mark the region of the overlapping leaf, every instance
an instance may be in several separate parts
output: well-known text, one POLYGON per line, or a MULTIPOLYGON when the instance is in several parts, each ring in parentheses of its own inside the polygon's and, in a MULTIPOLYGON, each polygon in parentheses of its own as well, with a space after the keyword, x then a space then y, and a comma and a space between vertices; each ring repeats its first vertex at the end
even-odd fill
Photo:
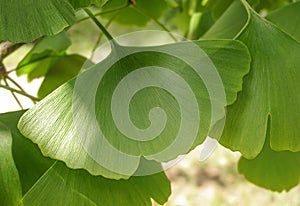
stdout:
POLYGON ((293 37, 300 42, 300 17, 299 13, 300 7, 300 2, 296 2, 292 4, 291 4, 279 9, 272 12, 265 18, 274 23, 293 37))
MULTIPOLYGON (((3 202, 3 198, 0 203, 9 203, 6 205, 20 205, 21 201, 23 206, 42 205, 46 203, 50 206, 64 206, 68 205, 89 206, 96 206, 105 205, 109 206, 122 205, 131 205, 135 206, 146 205, 151 205, 151 198, 160 204, 165 203, 170 195, 170 184, 163 172, 148 176, 140 177, 132 177, 128 180, 109 180, 99 176, 93 176, 83 170, 73 170, 66 167, 64 163, 44 157, 40 152, 37 146, 20 134, 15 126, 23 112, 17 112, 2 114, 0 116, 0 121, 10 129, 12 136, 6 127, 4 133, 1 129, 1 139, 6 138, 7 140, 11 137, 13 143, 10 147, 5 149, 5 151, 10 151, 10 154, 5 152, 1 158, 7 158, 12 160, 11 149, 13 152, 13 157, 20 176, 20 181, 16 184, 11 180, 10 185, 4 184, 6 189, 0 191, 0 198, 9 189, 18 190, 18 185, 22 184, 23 196, 6 193, 5 199, 10 199, 14 198, 14 204, 8 204, 12 202, 3 202)), ((17 172, 14 168, 15 172, 10 171, 9 175, 12 176, 17 172)), ((1 141, 3 147, 9 141, 1 141)), ((6 167, 9 168, 7 163, 6 167)))
POLYGON ((9 1, 1 1, 0 4, 1 11, 0 20, 0 40, 8 40, 12 42, 31 42, 41 36, 46 35, 48 36, 56 34, 63 30, 64 28, 73 24, 75 20, 74 10, 70 4, 65 0, 26 0, 22 1, 14 0, 9 1))
MULTIPOLYGON (((44 154, 56 159, 63 160, 70 168, 83 168, 96 175, 100 174, 109 178, 124 178, 133 174, 138 167, 141 156, 158 161, 167 161, 187 152, 195 146, 203 142, 208 133, 212 119, 211 114, 211 102, 218 102, 214 112, 214 120, 223 118, 225 104, 232 104, 236 98, 237 91, 241 90, 242 78, 248 71, 250 61, 247 49, 240 43, 236 41, 225 40, 223 41, 200 41, 194 42, 197 51, 185 46, 192 43, 186 42, 156 47, 143 48, 121 47, 111 53, 109 57, 88 71, 82 74, 76 79, 69 81, 51 94, 24 115, 19 123, 19 127, 22 133, 34 142, 38 144, 44 154), (115 89, 124 77, 142 68, 155 66, 166 68, 165 72, 151 73, 146 73, 129 82, 133 85, 139 85, 149 80, 159 82, 165 87, 171 85, 175 95, 166 90, 152 86, 141 90, 135 94, 130 102, 130 120, 139 128, 149 128, 149 121, 148 114, 151 109, 157 107, 163 108, 168 119, 164 124, 162 116, 154 118, 159 127, 165 125, 161 133, 150 140, 133 140, 121 133, 116 125, 111 112, 112 98, 115 89), (178 74, 188 84, 197 100, 196 105, 199 109, 201 120, 200 127, 195 119, 199 118, 198 113, 193 112, 192 107, 193 98, 183 98, 185 106, 179 105, 176 95, 180 97, 186 97, 187 93, 183 88, 177 76, 178 74), (189 109, 186 114, 189 119, 187 126, 184 134, 181 138, 177 138, 177 134, 181 126, 181 112, 185 107, 189 109), (208 70, 202 77, 189 65, 180 58, 185 56, 193 58, 194 64, 200 63, 203 67, 203 71, 208 70), (225 88, 217 84, 217 79, 212 79, 211 72, 215 71, 206 65, 207 61, 214 64, 225 88), (225 89, 227 101, 222 102, 222 97, 215 94, 208 93, 208 89, 215 89, 225 89), (106 65, 115 60, 115 56, 130 51, 137 51, 117 61, 106 70, 106 65), (119 168, 125 173, 119 176, 114 173, 109 174, 108 170, 99 165, 119 168), (176 57, 161 51, 175 51, 180 53, 176 57), (204 56, 200 52, 200 48, 206 52, 204 56), (192 129, 199 126, 196 132, 192 129), (205 84, 205 78, 210 78, 205 84), (102 79, 99 77, 105 72, 102 79), (43 121, 46 116, 48 121, 43 121), (195 141, 192 136, 196 136, 195 141), (99 125, 102 131, 99 131, 99 125)), ((123 98, 116 102, 118 108, 127 103, 122 103, 123 98)), ((119 115, 127 111, 121 109, 116 113, 119 115)), ((128 120, 121 118, 121 124, 128 120)), ((128 85, 120 88, 131 88, 128 85)), ((122 93, 126 94, 129 90, 122 93)))
POLYGON ((18 65, 16 71, 17 75, 25 75, 26 73, 29 82, 36 78, 43 77, 48 72, 50 67, 62 56, 64 56, 66 50, 71 44, 66 32, 62 32, 56 35, 48 37, 44 37, 41 41, 36 44, 31 50, 18 65))
POLYGON ((17 169, 15 166, 12 154, 12 137, 9 129, 0 121, 0 203, 3 205, 17 206, 22 196, 21 186, 19 178, 17 169))
POLYGON ((38 98, 43 98, 50 93, 55 89, 72 78, 78 74, 83 64, 85 63, 86 59, 85 57, 78 55, 70 55, 66 54, 66 50, 70 45, 71 43, 65 31, 57 35, 43 38, 39 43, 35 45, 32 49, 26 56, 18 65, 16 71, 17 75, 26 75, 29 82, 36 78, 45 77, 39 89, 38 94, 38 98))
POLYGON ((45 76, 45 78, 42 83, 40 87, 38 92, 38 96, 39 98, 43 98, 49 94, 64 83, 76 76, 77 76, 81 69, 83 65, 87 60, 85 57, 78 55, 66 55, 58 59, 58 61, 53 64, 45 76))
POLYGON ((206 38, 235 38, 245 43, 251 52, 252 62, 250 73, 244 79, 243 90, 239 94, 236 103, 228 108, 227 112, 225 129, 222 137, 220 141, 223 145, 233 150, 238 150, 247 158, 254 158, 261 152, 266 138, 268 117, 270 119, 270 144, 272 149, 277 151, 284 150, 289 150, 295 152, 300 150, 300 140, 299 142, 300 131, 298 128, 300 124, 300 96, 297 90, 300 86, 298 79, 300 78, 300 60, 298 56, 300 52, 300 47, 299 43, 286 33, 254 12, 245 1, 235 1, 234 3, 213 27, 205 35, 206 38), (235 21, 238 17, 239 21, 235 21))
POLYGON ((295 153, 288 151, 275 151, 271 149, 270 144, 269 131, 268 129, 266 140, 263 148, 261 152, 258 156, 251 160, 249 160, 243 157, 239 160, 238 168, 240 173, 244 175, 249 181, 253 183, 268 189, 280 192, 284 190, 289 190, 294 187, 299 183, 300 179, 300 152, 295 153))

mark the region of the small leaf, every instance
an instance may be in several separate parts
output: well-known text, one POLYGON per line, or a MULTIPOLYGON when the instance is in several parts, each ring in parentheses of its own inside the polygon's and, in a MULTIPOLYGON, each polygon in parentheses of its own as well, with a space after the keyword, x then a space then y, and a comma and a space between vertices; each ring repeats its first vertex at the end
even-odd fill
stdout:
MULTIPOLYGON (((186 153, 193 148, 204 141, 209 131, 211 123, 224 117, 225 112, 224 108, 227 104, 231 104, 235 101, 237 93, 242 87, 242 77, 248 72, 250 60, 247 48, 237 41, 223 40, 225 41, 206 41, 186 42, 154 47, 123 47, 119 46, 103 61, 57 89, 34 107, 24 114, 19 123, 19 130, 39 146, 45 155, 66 162, 70 168, 83 168, 94 174, 116 179, 129 177, 138 169, 141 155, 150 160, 154 160, 159 162, 168 161, 186 153), (125 134, 119 130, 119 126, 127 128, 126 122, 131 122, 141 129, 150 128, 148 137, 146 133, 125 134), (117 101, 111 96, 116 92, 116 88, 123 78, 131 78, 130 74, 137 75, 134 79, 119 87, 119 93, 114 98, 121 98, 117 101), (152 127, 150 127, 149 114, 150 109, 159 107, 163 108, 165 116, 161 113, 150 116, 152 127), (126 98, 131 96, 131 88, 139 88, 126 108, 126 98), (142 84, 153 81, 154 86, 143 88, 142 84), (121 55, 129 52, 131 54, 118 59, 121 55), (152 67, 165 68, 164 70, 158 69, 151 70, 152 67), (129 111, 130 119, 121 116, 128 114, 129 111), (115 118, 119 118, 120 122, 116 125, 115 118), (193 68, 186 62, 192 62, 193 68), (142 70, 138 68, 147 68, 150 70, 142 70), (184 120, 180 119, 183 113, 184 120), (202 72, 199 77, 200 67, 202 72), (48 121, 43 121, 46 116, 48 121), (149 133, 152 139, 148 139, 149 133)), ((128 126, 130 132, 137 130, 128 126)))
POLYGON ((295 153, 288 151, 275 151, 271 149, 270 145, 270 139, 269 128, 267 134, 266 141, 263 148, 261 152, 258 156, 251 160, 249 160, 243 157, 240 158, 238 166, 239 172, 245 176, 249 181, 259 186, 272 190, 280 192, 284 190, 289 190, 294 187, 299 183, 300 179, 300 152, 295 153))
POLYGON ((300 52, 300 44, 291 37, 272 24, 255 13, 245 1, 236 1, 212 28, 204 36, 207 38, 231 38, 235 36, 239 40, 246 44, 251 54, 252 62, 250 73, 244 79, 243 90, 239 94, 237 100, 233 105, 228 107, 224 132, 220 141, 224 146, 236 151, 240 151, 244 157, 250 159, 256 157, 262 149, 266 138, 267 126, 267 121, 270 116, 270 144, 272 149, 277 151, 288 150, 294 152, 300 151, 300 140, 299 142, 300 131, 298 128, 300 124, 300 96, 296 89, 300 87, 298 79, 300 79, 300 59, 297 57, 300 52), (236 19, 243 19, 245 26, 237 23, 236 19), (225 30, 227 26, 231 30, 225 30), (244 20, 247 15, 248 19, 244 20))
POLYGON ((12 152, 12 137, 9 129, 0 121, 0 201, 1 205, 14 206, 18 206, 21 200, 22 196, 21 186, 18 172, 16 167, 14 163, 12 152))
POLYGON ((58 60, 60 56, 64 55, 65 51, 71 44, 66 32, 62 32, 54 36, 45 37, 31 49, 31 50, 19 64, 18 64, 16 72, 18 76, 26 74, 29 82, 33 80, 34 78, 38 78, 44 76, 48 71, 51 66, 58 60))
POLYGON ((67 56, 63 56, 56 61, 49 69, 40 87, 38 92, 38 96, 39 98, 43 98, 49 94, 64 83, 71 79, 77 75, 81 69, 83 65, 87 60, 86 58, 79 55, 65 55, 67 56))
POLYGON ((23 1, 15 0, 9 1, 0 1, 1 14, 0 17, 0 40, 7 40, 13 42, 31 42, 39 37, 45 35, 50 36, 58 33, 65 28, 73 24, 75 20, 75 15, 73 9, 69 3, 65 0, 21 0, 23 1))

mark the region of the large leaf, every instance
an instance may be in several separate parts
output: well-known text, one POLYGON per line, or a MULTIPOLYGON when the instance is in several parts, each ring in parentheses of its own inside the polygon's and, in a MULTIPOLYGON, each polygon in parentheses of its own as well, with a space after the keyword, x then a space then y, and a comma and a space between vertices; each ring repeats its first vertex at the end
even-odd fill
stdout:
POLYGON ((284 30, 294 37, 299 43, 300 41, 300 17, 299 13, 300 7, 300 2, 296 2, 294 3, 274 11, 273 11, 265 18, 274 23, 282 29, 284 30))
POLYGON ((14 163, 12 152, 12 137, 9 129, 3 124, 2 124, 0 120, 0 201, 1 205, 18 206, 21 198, 22 196, 21 186, 19 178, 17 169, 14 163))
POLYGON ((223 117, 225 113, 224 108, 227 104, 231 104, 235 101, 237 93, 242 87, 242 77, 248 72, 250 60, 247 49, 240 43, 236 41, 225 40, 223 41, 206 41, 186 42, 154 47, 118 47, 103 61, 77 78, 66 83, 52 93, 25 114, 19 122, 19 128, 24 135, 39 145, 43 153, 47 156, 64 161, 70 168, 83 168, 95 175, 102 175, 109 178, 125 178, 132 175, 138 167, 141 155, 150 160, 167 161, 187 152, 204 141, 209 131, 211 124, 223 117), (133 92, 134 88, 137 88, 137 93, 133 92), (47 122, 42 118, 47 116, 47 122), (116 86, 123 81, 120 87, 116 86), (108 170, 115 172, 110 174, 108 170))
POLYGON ((244 175, 250 182, 271 190, 278 191, 289 190, 294 187, 299 183, 300 179, 300 152, 295 153, 288 151, 275 151, 271 149, 269 140, 269 132, 268 130, 266 141, 264 146, 260 154, 256 158, 249 160, 243 157, 239 161, 238 168, 240 173, 244 175))
POLYGON ((234 37, 247 45, 250 51, 252 58, 252 63, 250 72, 244 79, 243 90, 239 94, 237 100, 234 105, 228 107, 227 112, 226 123, 224 132, 220 141, 223 145, 233 150, 238 150, 247 158, 254 158, 261 152, 266 138, 268 117, 270 119, 270 144, 272 149, 277 151, 282 150, 289 150, 295 152, 300 150, 300 140, 299 142, 300 131, 298 128, 300 124, 300 96, 297 90, 300 86, 298 79, 300 78, 300 60, 298 56, 300 52, 300 44, 290 36, 254 12, 245 1, 235 1, 235 2, 205 36, 207 38, 234 37), (236 31, 229 31, 220 29, 229 26, 236 31), (244 19, 244 25, 237 23, 236 19, 244 19))
MULTIPOLYGON (((21 199, 24 206, 40 205, 59 206, 69 206, 73 205, 84 206, 96 206, 105 205, 109 206, 122 205, 131 205, 135 206, 146 205, 151 205, 151 198, 161 204, 166 202, 170 193, 170 184, 163 172, 148 176, 140 177, 133 177, 128 180, 109 180, 99 176, 93 176, 83 170, 73 170, 66 167, 64 163, 52 160, 43 156, 36 145, 21 135, 16 128, 17 121, 23 112, 17 112, 2 114, 0 116, 1 121, 10 128, 13 138, 13 143, 12 147, 15 163, 18 169, 23 190, 23 198, 18 196, 19 203, 21 199)), ((9 132, 2 137, 6 138, 11 137, 9 132)), ((12 154, 5 154, 5 157, 10 157, 12 154)), ((6 198, 13 197, 10 193, 6 198)), ((11 187, 8 184, 6 189, 11 187)), ((4 204, 8 206, 13 204, 4 204)))
POLYGON ((12 42, 31 42, 41 36, 46 35, 53 35, 58 33, 64 29, 64 28, 73 24, 75 20, 75 17, 73 9, 69 3, 65 0, 21 0, 23 1, 15 0, 9 1, 0 1, 1 14, 0 17, 0 40, 8 40, 12 42))

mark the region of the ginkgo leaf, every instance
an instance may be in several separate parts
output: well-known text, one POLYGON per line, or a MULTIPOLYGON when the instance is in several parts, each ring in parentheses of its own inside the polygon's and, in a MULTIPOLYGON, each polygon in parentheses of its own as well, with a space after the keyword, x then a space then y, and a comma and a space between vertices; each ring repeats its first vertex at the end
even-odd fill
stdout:
POLYGON ((300 7, 300 2, 295 2, 272 12, 266 16, 266 20, 267 19, 275 24, 288 33, 300 42, 300 17, 299 13, 300 7))
MULTIPOLYGON (((170 194, 170 184, 167 178, 163 172, 148 176, 132 177, 128 180, 112 180, 106 179, 100 176, 93 176, 83 170, 73 170, 67 167, 61 162, 53 160, 43 156, 37 146, 20 134, 16 127, 18 120, 24 111, 0 114, 0 121, 7 125, 11 131, 12 137, 8 129, 8 134, 0 133, 6 138, 13 138, 12 148, 7 148, 13 151, 13 157, 19 173, 23 191, 23 197, 18 195, 18 205, 30 206, 35 205, 45 205, 45 201, 50 206, 67 206, 71 205, 82 206, 98 206, 105 205, 109 206, 122 205, 138 206, 143 205, 151 205, 151 198, 160 204, 164 204, 167 200, 170 194)), ((10 154, 5 154, 4 158, 12 156, 10 154)), ((6 198, 14 197, 10 194, 6 198)))
POLYGON ((284 190, 289 190, 294 187, 299 183, 300 179, 300 152, 295 153, 288 151, 275 151, 270 148, 269 133, 268 131, 267 134, 266 141, 263 148, 261 152, 258 156, 251 160, 241 157, 239 161, 238 168, 239 172, 245 176, 247 180, 255 184, 268 189, 280 192, 284 190))
POLYGON ((18 206, 20 202, 22 195, 21 186, 19 178, 17 169, 14 163, 14 161, 12 153, 12 136, 9 129, 0 121, 0 201, 1 205, 18 206))
POLYGON ((62 32, 53 36, 45 37, 33 47, 27 55, 20 62, 17 66, 16 70, 16 74, 20 76, 26 74, 29 82, 33 80, 34 78, 38 78, 43 76, 47 73, 49 69, 60 57, 65 55, 66 50, 71 44, 66 32, 62 32))
POLYGON ((75 20, 75 16, 74 11, 71 5, 65 0, 21 0, 23 1, 15 0, 9 1, 1 1, 0 4, 1 11, 0 20, 0 40, 7 40, 13 42, 31 42, 39 37, 45 35, 50 36, 58 33, 64 29, 64 28, 73 24, 75 20))
POLYGON ((75 10, 76 9, 87 7, 91 5, 92 4, 96 5, 100 7, 102 6, 110 0, 68 0, 75 10))
POLYGON ((300 124, 300 96, 296 89, 300 87, 300 60, 298 56, 300 52, 300 44, 290 36, 274 25, 255 13, 245 1, 235 1, 233 4, 205 36, 207 38, 232 38, 234 37, 246 44, 249 49, 252 59, 251 69, 249 74, 244 78, 243 89, 239 94, 236 102, 227 108, 226 122, 224 132, 220 141, 224 146, 236 151, 240 151, 244 157, 250 159, 256 157, 261 151, 266 138, 267 128, 267 121, 270 117, 270 144, 272 149, 277 151, 282 150, 289 150, 295 152, 300 150, 300 140, 299 142, 300 131, 298 128, 300 124), (244 25, 235 22, 235 18, 243 19, 244 25), (229 32, 225 29, 221 30, 227 27, 231 28, 229 32))
POLYGON ((68 55, 60 57, 51 67, 50 67, 48 71, 45 75, 45 77, 38 91, 38 96, 39 98, 43 98, 49 94, 64 83, 76 76, 77 76, 81 69, 83 65, 87 60, 85 57, 78 55, 68 55))
POLYGON ((22 134, 38 144, 44 155, 64 161, 71 168, 83 168, 95 175, 102 175, 108 178, 127 178, 135 173, 139 165, 141 155, 150 160, 154 160, 159 162, 172 160, 181 154, 185 154, 197 145, 203 142, 207 135, 211 125, 225 115, 224 106, 234 103, 238 91, 241 89, 243 76, 249 71, 250 60, 247 48, 238 41, 226 40, 206 41, 185 42, 153 47, 129 47, 117 46, 105 60, 60 87, 23 115, 19 123, 19 128, 22 134), (108 170, 115 172, 110 176, 108 170), (43 121, 46 116, 48 121, 43 121))

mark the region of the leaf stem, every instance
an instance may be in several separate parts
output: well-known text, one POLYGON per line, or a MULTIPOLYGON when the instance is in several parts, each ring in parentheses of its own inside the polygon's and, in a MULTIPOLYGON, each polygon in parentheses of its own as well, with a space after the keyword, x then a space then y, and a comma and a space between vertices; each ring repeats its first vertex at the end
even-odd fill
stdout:
MULTIPOLYGON (((24 89, 15 81, 10 77, 7 75, 6 78, 17 87, 23 92, 26 93, 24 89)), ((36 101, 32 99, 31 99, 34 104, 36 103, 36 101)))
MULTIPOLYGON (((10 90, 10 92, 17 103, 21 109, 22 111, 23 109, 23 107, 19 100, 13 91, 10 90)), ((4 82, 7 87, 9 87, 9 85, 6 79, 7 77, 7 76, 3 78, 4 82)))
POLYGON ((15 89, 5 85, 1 85, 0 83, 0 88, 1 88, 14 92, 22 95, 27 97, 32 100, 37 101, 41 100, 37 98, 28 94, 25 92, 23 92, 19 90, 15 89))
POLYGON ((132 4, 132 8, 133 8, 138 12, 143 15, 151 19, 159 26, 165 31, 168 32, 169 36, 176 42, 178 42, 178 40, 170 31, 167 27, 166 27, 159 21, 155 18, 149 14, 144 10, 138 7, 134 4, 132 4))
MULTIPOLYGON (((97 16, 104 15, 110 13, 117 12, 115 11, 120 11, 128 7, 129 6, 128 2, 126 5, 120 6, 120 7, 109 10, 104 11, 100 12, 94 14, 93 16, 97 16)), ((83 18, 78 20, 76 23, 79 23, 86 20, 90 18, 91 17, 85 17, 83 18)))
MULTIPOLYGON (((93 49, 92 50, 92 55, 93 55, 99 44, 103 36, 103 33, 101 33, 98 38, 96 43, 93 49)), ((117 13, 106 23, 105 28, 108 28, 112 22, 117 16, 119 13, 117 13)))
POLYGON ((94 22, 103 33, 105 35, 108 40, 113 41, 113 37, 111 35, 106 29, 98 20, 92 13, 89 9, 85 8, 84 10, 94 22))

